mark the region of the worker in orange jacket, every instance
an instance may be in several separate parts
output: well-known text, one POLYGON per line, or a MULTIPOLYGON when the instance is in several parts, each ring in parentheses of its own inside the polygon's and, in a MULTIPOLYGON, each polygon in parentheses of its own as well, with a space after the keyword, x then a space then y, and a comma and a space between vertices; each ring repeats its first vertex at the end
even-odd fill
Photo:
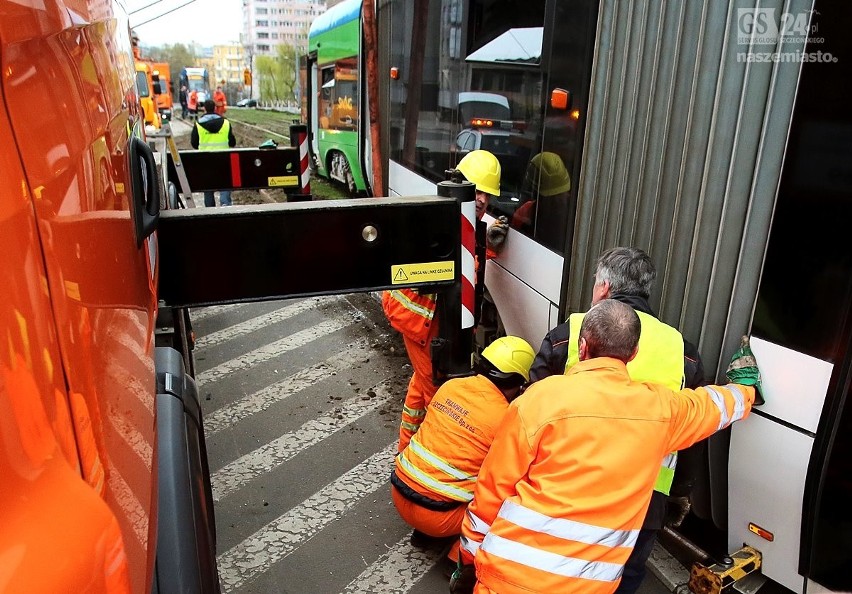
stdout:
MULTIPOLYGON (((402 334, 406 350, 413 369, 413 374, 409 383, 402 414, 398 451, 402 452, 422 422, 428 405, 437 390, 432 381, 432 369, 430 349, 431 340, 438 335, 437 322, 434 318, 436 306, 436 294, 421 294, 415 289, 399 289, 384 292, 382 298, 383 310, 392 327, 402 334)), ((465 178, 476 186, 476 216, 479 221, 485 213, 491 196, 500 196, 501 165, 493 154, 483 150, 469 152, 459 163, 457 169, 465 178)), ((487 238, 489 248, 486 252, 486 258, 494 257, 504 243, 508 229, 508 221, 504 219, 495 221, 488 229, 487 238)))
POLYGON ((197 114, 198 108, 198 93, 194 88, 189 94, 187 100, 187 104, 189 113, 191 119, 195 119, 197 114))
MULTIPOLYGON (((538 381, 510 405, 481 469, 462 529, 462 567, 452 576, 451 592, 518 594, 565 592, 588 594, 611 594, 618 586, 624 566, 640 531, 661 462, 668 453, 684 448, 747 416, 755 399, 755 388, 736 384, 673 391, 659 384, 631 382, 625 365, 636 355, 641 325, 635 310, 616 300, 603 300, 587 312, 580 330, 580 362, 565 373, 538 381)), ((759 385, 759 375, 755 364, 752 374, 737 381, 759 385)))
MULTIPOLYGON (((529 369, 535 355, 531 346, 520 337, 506 336, 497 339, 483 350, 474 376, 449 380, 440 387, 428 406, 424 420, 410 442, 397 457, 391 477, 392 499, 401 517, 414 528, 412 543, 429 542, 425 537, 441 538, 459 535, 467 504, 472 498, 477 475, 497 429, 511 401, 519 395, 522 385, 529 381, 529 369)), ((447 556, 454 564, 458 559, 458 539, 447 556)))
POLYGON ((221 86, 217 86, 216 90, 213 94, 213 99, 215 106, 215 112, 217 115, 224 116, 227 108, 227 101, 226 96, 221 86))

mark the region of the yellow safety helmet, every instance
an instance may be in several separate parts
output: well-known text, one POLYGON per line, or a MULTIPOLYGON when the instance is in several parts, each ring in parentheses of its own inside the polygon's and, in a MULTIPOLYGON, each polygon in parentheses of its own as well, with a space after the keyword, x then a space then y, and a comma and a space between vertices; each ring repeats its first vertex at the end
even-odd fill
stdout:
POLYGON ((571 189, 571 179, 563 161, 556 153, 545 151, 533 156, 526 170, 526 181, 529 188, 533 190, 537 187, 539 195, 547 197, 566 192, 571 189))
POLYGON ((494 341, 482 351, 481 355, 499 371, 506 375, 517 374, 523 377, 525 381, 530 381, 529 371, 535 357, 535 352, 532 348, 524 339, 514 336, 504 336, 494 341))
POLYGON ((499 161, 491 152, 484 150, 474 150, 464 156, 457 166, 457 170, 461 172, 467 180, 475 185, 477 190, 495 196, 500 196, 501 167, 499 161))

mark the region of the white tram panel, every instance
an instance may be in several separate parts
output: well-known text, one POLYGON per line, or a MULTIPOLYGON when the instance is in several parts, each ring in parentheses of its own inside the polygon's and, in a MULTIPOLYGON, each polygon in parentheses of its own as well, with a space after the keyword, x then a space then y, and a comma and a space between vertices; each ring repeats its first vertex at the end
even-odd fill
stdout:
POLYGON ((764 552, 764 574, 797 593, 803 594, 805 580, 797 571, 799 557, 803 498, 808 466, 814 441, 810 434, 816 433, 833 366, 826 362, 754 337, 750 342, 761 371, 765 404, 757 409, 773 418, 753 414, 744 421, 733 425, 731 435, 728 490, 729 502, 729 549, 734 550, 746 543, 764 552), (748 530, 751 523, 774 534, 775 539, 771 542, 748 530), (803 430, 796 430, 773 419, 778 419, 803 430))

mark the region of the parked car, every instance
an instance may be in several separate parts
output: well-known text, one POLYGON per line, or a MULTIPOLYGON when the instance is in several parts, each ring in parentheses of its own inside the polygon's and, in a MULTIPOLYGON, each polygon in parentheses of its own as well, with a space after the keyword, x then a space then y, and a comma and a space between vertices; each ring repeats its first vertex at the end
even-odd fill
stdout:
POLYGON ((237 107, 257 107, 257 100, 252 98, 246 98, 238 101, 236 104, 237 107))

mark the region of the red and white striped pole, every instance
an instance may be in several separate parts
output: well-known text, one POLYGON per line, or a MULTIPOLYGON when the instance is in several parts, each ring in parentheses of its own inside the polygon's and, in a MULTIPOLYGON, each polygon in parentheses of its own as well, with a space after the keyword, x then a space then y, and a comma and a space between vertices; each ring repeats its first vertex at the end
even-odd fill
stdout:
POLYGON ((460 202, 461 210, 461 329, 473 328, 474 324, 476 270, 474 252, 475 254, 476 216, 475 200, 460 202))
POLYGON ((310 186, 310 172, 308 148, 308 130, 306 125, 291 125, 290 130, 291 146, 298 147, 299 151, 300 167, 300 193, 304 195, 310 195, 311 191, 310 186))

